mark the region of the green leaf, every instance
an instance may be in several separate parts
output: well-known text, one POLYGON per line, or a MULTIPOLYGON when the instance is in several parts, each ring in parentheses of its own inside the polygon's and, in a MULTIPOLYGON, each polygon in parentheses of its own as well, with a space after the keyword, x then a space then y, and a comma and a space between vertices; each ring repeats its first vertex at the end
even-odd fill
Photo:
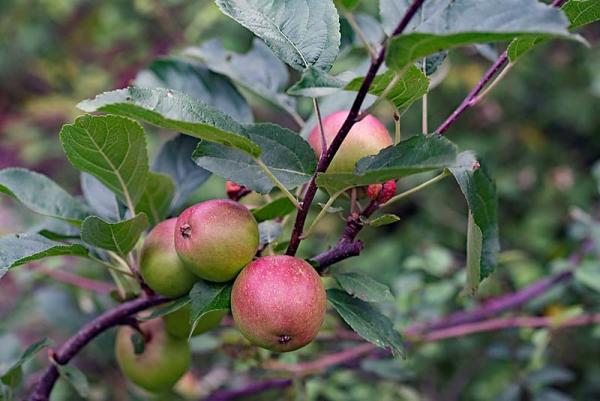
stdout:
POLYGON ((53 241, 39 234, 11 234, 0 238, 0 278, 11 268, 33 261, 52 256, 73 255, 83 256, 88 254, 88 250, 84 246, 77 244, 71 244, 53 241))
POLYGON ((287 68, 260 39, 254 38, 251 49, 246 54, 240 54, 229 51, 223 47, 219 40, 210 40, 206 42, 199 48, 195 47, 186 49, 184 54, 201 59, 211 70, 228 77, 236 83, 271 103, 290 112, 296 113, 296 101, 282 92, 289 82, 289 74, 287 68))
POLYGON ((145 213, 149 220, 150 225, 153 226, 164 220, 167 215, 174 195, 175 187, 172 179, 167 174, 156 173, 150 172, 147 177, 146 187, 142 196, 135 208, 140 213, 145 213))
POLYGON ((118 198, 126 204, 134 205, 141 197, 144 189, 148 170, 148 160, 144 130, 137 122, 123 117, 110 115, 100 116, 85 115, 76 119, 74 124, 64 125, 60 133, 60 138, 65 152, 70 162, 78 169, 94 176, 116 194, 118 198))
POLYGON ((0 384, 4 384, 11 388, 13 388, 17 386, 21 380, 22 374, 22 366, 26 363, 33 359, 33 357, 43 349, 50 345, 50 341, 46 338, 45 338, 29 346, 11 366, 3 372, 0 372, 0 384))
POLYGON ((245 136, 243 127, 229 116, 209 105, 185 94, 168 89, 160 88, 153 89, 131 87, 103 93, 92 99, 83 101, 77 105, 81 110, 89 112, 99 111, 131 117, 165 129, 181 132, 194 137, 236 148, 255 156, 260 155, 260 149, 245 136))
POLYGON ((170 210, 174 212, 178 211, 185 203, 188 198, 204 183, 210 178, 211 173, 206 170, 199 167, 192 161, 192 154, 198 144, 198 140, 186 135, 179 135, 164 144, 161 148, 152 165, 151 170, 158 172, 168 174, 174 182, 176 187, 170 210))
POLYGON ((8 168, 0 170, 0 192, 12 197, 34 212, 44 215, 61 219, 78 224, 88 213, 87 209, 83 203, 69 194, 54 182, 44 175, 28 170, 20 168, 8 168))
POLYGON ((600 265, 595 261, 584 261, 575 271, 575 277, 576 281, 600 293, 600 265))
POLYGON ((89 395, 89 384, 87 379, 85 375, 80 370, 73 366, 67 365, 61 365, 57 364, 56 366, 59 373, 61 377, 69 383, 78 394, 78 395, 86 400, 89 395))
POLYGON ((275 200, 265 205, 258 208, 253 209, 252 212, 258 223, 265 221, 270 220, 277 218, 282 217, 296 210, 295 206, 288 197, 282 197, 275 200))
POLYGON ((230 309, 230 303, 231 293, 233 282, 223 283, 216 283, 200 280, 193 287, 189 294, 191 301, 191 305, 190 322, 192 327, 190 333, 193 333, 200 319, 207 313, 213 311, 230 309))
MULTIPOLYGON (((262 151, 260 159, 286 188, 292 189, 309 181, 316 168, 316 158, 312 149, 309 144, 293 131, 273 124, 264 123, 248 126, 247 132, 251 140, 259 146, 262 151)), ((253 158, 235 149, 208 142, 200 142, 193 154, 193 160, 201 167, 217 175, 245 186, 261 193, 269 193, 274 186, 274 183, 253 158)))
POLYGON ((481 230, 475 223, 471 212, 469 211, 467 232, 466 281, 466 292, 473 296, 476 295, 479 286, 481 273, 481 260, 483 237, 481 230))
MULTIPOLYGON (((575 35, 571 35, 567 30, 569 23, 562 11, 534 0, 511 0, 491 1, 469 0, 445 0, 431 5, 433 12, 424 12, 423 22, 412 26, 413 32, 397 36, 391 40, 386 57, 386 64, 390 69, 400 70, 421 58, 444 49, 478 43, 502 41, 525 35, 535 35, 545 37, 560 37, 572 39, 580 39, 575 35)), ((401 14, 392 14, 400 18, 401 14)), ((387 28, 391 25, 388 21, 387 28)))
POLYGON ((223 13, 232 18, 259 37, 268 45, 279 58, 295 69, 302 70, 311 66, 324 71, 329 71, 338 54, 340 42, 340 32, 339 17, 332 1, 326 0, 306 0, 302 1, 288 0, 216 0, 217 4, 223 13))
POLYGON ((378 227, 395 223, 399 221, 400 221, 400 217, 397 216, 393 214, 384 214, 384 215, 369 219, 366 219, 362 220, 362 224, 368 225, 372 227, 378 227))
POLYGON ((345 85, 344 81, 314 67, 308 67, 302 74, 300 80, 288 89, 287 93, 294 96, 314 97, 313 98, 329 95, 336 92, 345 85))
POLYGON ((109 223, 96 216, 91 216, 85 219, 82 226, 81 236, 82 240, 91 245, 104 249, 116 252, 120 255, 125 255, 131 251, 136 244, 141 235, 148 227, 148 218, 143 212, 128 220, 116 223, 109 223))
POLYGON ((244 98, 228 79, 218 74, 211 72, 208 68, 190 60, 179 58, 171 57, 156 60, 146 69, 139 73, 134 82, 134 86, 146 88, 166 88, 185 93, 214 107, 228 114, 238 121, 245 123, 253 123, 252 110, 244 98))
POLYGON ((591 23, 600 20, 600 2, 597 0, 569 0, 562 8, 566 14, 571 23, 570 29, 577 28, 591 23))
MULTIPOLYGON (((369 89, 369 93, 377 96, 381 96, 389 85, 392 84, 391 89, 386 92, 385 98, 393 104, 400 114, 407 110, 413 102, 420 99, 427 93, 429 86, 429 80, 421 70, 412 64, 405 72, 401 74, 391 70, 377 76, 369 89)), ((365 77, 360 77, 351 81, 345 88, 347 90, 358 91, 365 77)))
MULTIPOLYGON (((412 2, 411 0, 379 0, 380 14, 383 28, 386 34, 390 36, 402 19, 412 2)), ((435 16, 443 11, 448 5, 448 0, 425 0, 414 18, 412 18, 404 32, 405 34, 413 31, 424 22, 428 20, 431 16, 435 16)))
POLYGON ((455 165, 457 154, 457 147, 447 139, 438 135, 428 137, 421 135, 416 135, 396 145, 384 149, 377 155, 363 158, 357 162, 355 173, 320 173, 317 178, 317 185, 333 193, 349 188, 385 181, 427 171, 445 168, 455 165))
POLYGON ((360 1, 361 0, 335 0, 336 4, 337 4, 346 10, 350 11, 351 10, 355 8, 356 8, 360 1))
POLYGON ((481 232, 482 239, 480 264, 480 280, 484 279, 495 269, 499 247, 498 220, 498 203, 495 184, 483 164, 477 160, 472 152, 463 152, 458 157, 457 166, 450 168, 465 197, 474 222, 481 232))
POLYGON ((342 288, 349 294, 363 301, 376 303, 395 300, 388 286, 380 283, 368 276, 357 273, 340 273, 334 272, 333 276, 342 288))
POLYGON ((114 193, 99 180, 92 175, 87 173, 80 173, 80 183, 83 196, 93 212, 97 215, 111 221, 116 221, 120 220, 121 214, 119 203, 114 193))
POLYGON ((549 39, 546 37, 542 37, 534 35, 529 35, 514 39, 509 45, 507 49, 508 56, 511 63, 515 62, 521 57, 534 47, 538 45, 547 41, 549 39))
POLYGON ((348 325, 358 334, 363 338, 379 347, 389 350, 395 356, 403 355, 403 346, 401 336, 394 328, 392 323, 389 318, 382 314, 370 304, 353 297, 342 290, 334 289, 328 289, 327 294, 328 298, 332 305, 348 325))
POLYGON ((138 320, 145 321, 149 321, 155 319, 160 318, 176 311, 191 303, 190 297, 186 295, 175 300, 167 304, 154 309, 150 315, 142 317, 138 317, 138 320))

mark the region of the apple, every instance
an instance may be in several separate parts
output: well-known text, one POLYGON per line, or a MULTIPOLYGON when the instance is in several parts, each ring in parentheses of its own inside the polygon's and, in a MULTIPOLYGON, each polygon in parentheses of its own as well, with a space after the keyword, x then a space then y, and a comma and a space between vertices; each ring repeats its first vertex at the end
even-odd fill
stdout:
POLYGON ((189 368, 191 356, 190 346, 187 341, 169 335, 164 328, 164 324, 160 318, 140 324, 140 329, 145 342, 143 352, 136 354, 132 340, 132 336, 136 333, 136 329, 129 326, 122 326, 118 332, 115 347, 116 358, 119 366, 125 376, 135 384, 149 392, 160 393, 173 387, 189 368))
POLYGON ((231 309, 237 327, 248 340, 254 344, 273 351, 284 352, 295 350, 309 343, 317 334, 324 319, 326 307, 326 294, 320 277, 312 266, 304 260, 290 256, 281 255, 261 257, 249 264, 235 280, 231 297, 231 309))
MULTIPOLYGON (((179 338, 186 339, 189 337, 192 327, 190 320, 191 307, 188 305, 164 316, 165 326, 168 333, 179 338)), ((207 313, 199 320, 191 336, 196 336, 204 333, 218 326, 223 318, 228 312, 228 310, 214 310, 207 313)))
POLYGON ((252 260, 256 253, 259 245, 259 238, 258 225, 252 213, 244 206, 232 200, 219 199, 206 201, 190 207, 182 212, 177 221, 175 233, 175 246, 177 253, 190 272, 205 280, 217 282, 225 282, 234 278, 242 268, 252 260))
MULTIPOLYGON (((355 165, 358 160, 364 157, 374 155, 383 149, 393 144, 392 140, 386 128, 378 119, 371 115, 367 115, 360 121, 355 123, 343 142, 328 168, 326 172, 333 173, 349 173, 354 172, 355 165)), ((325 139, 328 146, 331 143, 346 119, 348 115, 349 111, 340 111, 329 115, 323 119, 323 127, 325 139)), ((318 157, 320 157, 322 149, 322 139, 319 124, 309 134, 308 141, 318 157)))
POLYGON ((145 239, 141 254, 140 263, 140 272, 145 282, 151 289, 160 294, 169 297, 178 297, 189 293, 195 282, 198 281, 198 277, 192 273, 186 268, 176 252, 174 236, 177 220, 175 217, 164 221, 154 227, 145 239))

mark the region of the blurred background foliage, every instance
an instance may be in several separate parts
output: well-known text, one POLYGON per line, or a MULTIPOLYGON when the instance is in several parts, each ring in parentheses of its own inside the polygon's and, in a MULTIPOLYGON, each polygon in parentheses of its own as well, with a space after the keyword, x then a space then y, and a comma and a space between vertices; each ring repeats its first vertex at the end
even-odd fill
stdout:
MULTIPOLYGON (((585 237, 600 244, 598 196, 600 187, 600 27, 592 26, 582 32, 592 45, 591 50, 573 42, 553 42, 539 47, 521 60, 485 101, 469 112, 447 134, 463 148, 475 149, 489 166, 498 183, 502 250, 498 270, 484 282, 476 300, 462 295, 467 208, 455 183, 449 179, 392 207, 401 222, 380 228, 367 228, 361 236, 368 246, 360 257, 344 261, 338 269, 362 271, 390 285, 397 300, 385 306, 400 328, 415 321, 438 317, 486 298, 520 288, 560 268, 585 237)), ((227 48, 241 53, 249 48, 253 37, 242 27, 222 16, 211 0, 164 0, 100 1, 78 0, 3 0, 0 4, 0 168, 18 165, 46 173, 74 193, 79 193, 77 172, 64 159, 57 136, 60 126, 77 116, 76 103, 103 91, 126 86, 155 59, 217 37, 227 48)), ((322 376, 299 381, 288 391, 261 394, 254 399, 343 400, 600 400, 600 326, 553 331, 549 329, 508 330, 420 345, 411 350, 406 360, 375 358, 331 370, 322 376)), ((30 343, 47 336, 59 342, 112 302, 104 286, 87 291, 68 284, 58 271, 109 282, 105 270, 68 258, 53 259, 14 271, 0 282, 0 365, 9 363, 30 343)), ((278 356, 246 347, 234 330, 225 328, 193 340, 195 355, 192 371, 166 399, 198 399, 223 385, 234 387, 266 374, 256 367, 267 358, 278 358, 286 362, 316 358, 320 353, 351 346, 342 342, 319 341, 295 353, 278 356)), ((479 79, 490 62, 484 54, 497 51, 488 47, 483 54, 473 47, 452 52, 438 72, 444 80, 429 93, 429 123, 433 127, 444 119, 479 79)), ((115 367, 112 352, 112 331, 91 344, 75 363, 87 374, 91 384, 90 400, 143 400, 152 398, 127 384, 115 367)), ((599 311, 600 271, 595 253, 584 264, 587 279, 557 288, 523 309, 522 314, 560 316, 599 311)), ((344 221, 332 212, 300 249, 303 257, 314 255, 336 240, 344 221)), ((4 197, 0 201, 0 234, 23 231, 40 220, 4 197)), ((335 70, 360 69, 366 59, 346 21, 342 21, 344 48, 335 70)), ((257 121, 274 121, 297 130, 297 126, 285 113, 243 91, 257 121)), ((364 1, 359 10, 365 31, 378 37, 376 1, 364 1)), ((225 196, 223 180, 213 176, 194 196, 192 201, 225 196)), ((420 132, 421 110, 418 102, 402 117, 403 136, 420 132)), ((80 399, 73 389, 62 381, 52 396, 55 401, 80 399)), ((149 129, 152 154, 173 134, 149 129)), ((27 386, 45 361, 42 357, 27 366, 27 386)), ((383 106, 376 113, 392 130, 392 111, 383 106)), ((420 176, 400 181, 403 190, 428 177, 420 176)), ((312 104, 300 102, 300 113, 307 119, 312 104)), ((257 203, 260 198, 251 196, 244 202, 257 203)), ((210 76, 203 81, 209 88, 213 81, 210 76)))

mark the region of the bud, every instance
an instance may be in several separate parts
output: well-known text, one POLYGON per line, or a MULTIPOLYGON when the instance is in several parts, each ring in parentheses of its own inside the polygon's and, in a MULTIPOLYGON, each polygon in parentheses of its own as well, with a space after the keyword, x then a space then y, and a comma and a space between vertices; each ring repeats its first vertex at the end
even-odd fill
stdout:
POLYGON ((389 180, 382 184, 370 184, 367 188, 367 196, 372 200, 382 204, 388 201, 395 195, 396 191, 396 180, 389 180))
POLYGON ((244 186, 243 186, 232 181, 227 180, 226 183, 226 191, 228 198, 235 201, 239 201, 243 196, 247 195, 250 191, 249 189, 244 186))
POLYGON ((383 187, 383 185, 379 183, 377 184, 372 184, 368 185, 367 190, 367 195, 369 199, 374 200, 372 201, 377 200, 378 197, 383 187))

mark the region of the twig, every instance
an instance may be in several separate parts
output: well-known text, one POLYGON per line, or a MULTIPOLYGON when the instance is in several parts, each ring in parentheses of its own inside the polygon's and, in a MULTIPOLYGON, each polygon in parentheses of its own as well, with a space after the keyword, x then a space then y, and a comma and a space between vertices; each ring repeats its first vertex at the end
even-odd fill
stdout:
POLYGON ((363 44, 367 50, 372 60, 376 59, 377 55, 376 51, 369 42, 368 39, 358 24, 356 20, 351 12, 344 13, 346 19, 363 44))
POLYGON ((465 336, 471 334, 511 328, 533 328, 548 327, 558 329, 570 327, 587 325, 600 323, 600 314, 587 314, 563 320, 555 317, 512 317, 491 319, 473 323, 469 323, 457 326, 433 331, 423 336, 420 340, 428 342, 437 341, 450 338, 465 336))
MULTIPOLYGON (((121 324, 127 322, 128 318, 136 313, 169 301, 169 299, 161 296, 153 296, 155 297, 139 298, 122 304, 102 314, 81 328, 60 347, 53 354, 53 360, 60 365, 65 365, 84 347, 93 339, 100 334, 110 328, 121 324)), ((48 401, 52 389, 59 375, 57 367, 52 363, 46 370, 38 382, 34 391, 28 401, 48 401)))
POLYGON ((327 144, 324 127, 323 126, 323 122, 318 100, 317 98, 313 98, 313 106, 317 117, 319 129, 320 130, 321 150, 321 156, 327 152, 327 144))
POLYGON ((320 273, 324 273, 329 266, 351 257, 359 255, 363 249, 363 244, 361 240, 350 242, 348 241, 340 242, 330 249, 310 259, 317 264, 316 270, 320 273))
POLYGON ((289 198, 292 203, 296 208, 301 209, 297 199, 295 197, 281 182, 259 158, 254 158, 255 163, 260 167, 263 171, 282 192, 286 196, 289 198))
MULTIPOLYGON (((291 256, 295 255, 301 240, 300 239, 308 213, 317 191, 316 180, 317 174, 326 171, 333 158, 339 149, 342 143, 355 123, 361 107, 371 85, 378 71, 384 60, 386 52, 386 46, 382 46, 378 56, 372 63, 363 81, 348 115, 339 131, 329 146, 327 153, 320 157, 315 174, 311 178, 304 198, 301 204, 301 207, 297 214, 289 245, 286 253, 291 256)), ((413 0, 413 1, 391 36, 395 36, 403 32, 406 27, 421 6, 425 0, 413 0)))

